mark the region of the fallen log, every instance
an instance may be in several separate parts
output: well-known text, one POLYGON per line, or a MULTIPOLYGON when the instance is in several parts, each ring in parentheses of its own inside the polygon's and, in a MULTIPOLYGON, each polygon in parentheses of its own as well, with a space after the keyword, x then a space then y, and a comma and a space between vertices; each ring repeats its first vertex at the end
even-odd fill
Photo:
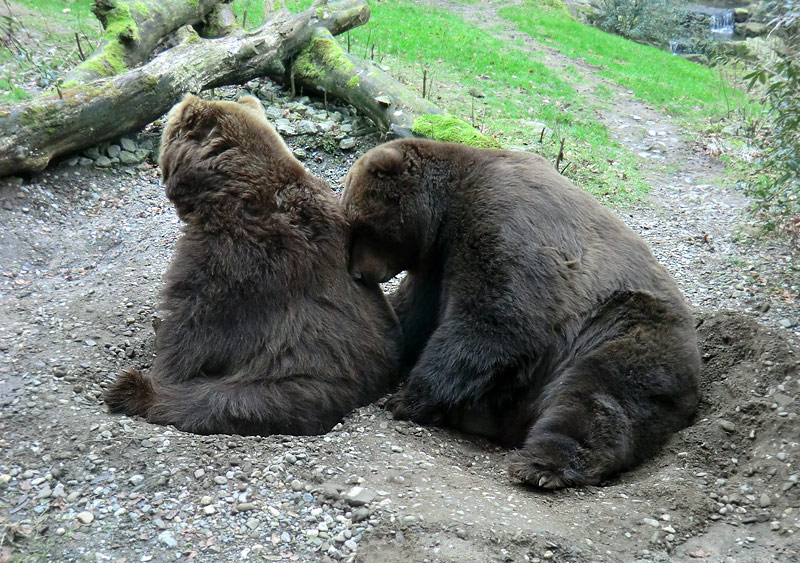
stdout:
POLYGON ((310 40, 316 28, 323 27, 335 35, 368 22, 370 10, 364 0, 345 0, 334 4, 317 3, 302 13, 279 12, 255 31, 214 39, 202 39, 194 33, 179 45, 159 54, 149 63, 120 75, 97 80, 40 96, 13 106, 0 107, 0 176, 42 170, 54 157, 116 138, 128 131, 140 128, 161 116, 187 92, 197 92, 222 85, 239 84, 264 75, 281 75, 294 57, 310 40))
POLYGON ((323 93, 348 102, 372 120, 379 129, 396 137, 423 136, 439 140, 457 142, 474 146, 498 148, 500 144, 494 139, 482 134, 468 123, 446 113, 433 103, 419 95, 416 91, 395 79, 372 62, 346 53, 327 29, 318 28, 308 44, 299 54, 292 65, 291 76, 295 85, 304 87, 307 92, 323 93))
POLYGON ((221 0, 197 0, 193 2, 185 0, 95 0, 91 9, 104 28, 100 43, 93 53, 84 61, 69 72, 63 79, 63 87, 69 87, 88 82, 97 78, 120 74, 150 59, 158 43, 171 32, 184 25, 194 25, 204 22, 207 14, 219 4, 221 0))

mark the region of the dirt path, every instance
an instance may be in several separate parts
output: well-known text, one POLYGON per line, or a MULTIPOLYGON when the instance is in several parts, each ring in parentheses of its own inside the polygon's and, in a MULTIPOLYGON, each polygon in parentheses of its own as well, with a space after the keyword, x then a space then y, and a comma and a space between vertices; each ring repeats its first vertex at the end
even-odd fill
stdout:
MULTIPOLYGON (((782 276, 790 275, 788 249, 770 241, 744 247, 735 242, 746 200, 733 191, 717 187, 721 166, 689 143, 668 119, 616 89, 616 112, 602 115, 614 136, 642 155, 641 168, 654 185, 650 202, 618 213, 647 240, 698 309, 698 333, 704 355, 703 400, 696 424, 680 433, 654 460, 602 486, 543 494, 507 482, 503 451, 469 437, 395 421, 377 405, 360 410, 327 435, 313 438, 196 436, 106 413, 99 396, 120 367, 146 367, 152 358, 151 316, 161 278, 180 230, 153 168, 98 170, 60 164, 25 181, 0 181, 0 487, 1 562, 11 553, 20 560, 107 561, 157 561, 188 559, 203 561, 545 561, 791 561, 800 558, 800 464, 798 347, 794 329, 781 325, 798 317, 797 305, 780 294, 782 276), (664 161, 678 171, 665 174, 664 161)), ((377 142, 375 136, 359 137, 355 153, 326 153, 317 137, 289 137, 314 173, 337 183, 358 154, 377 142)), ((319 114, 322 109, 276 98, 276 113, 319 114)), ((483 7, 467 17, 489 17, 483 7)))

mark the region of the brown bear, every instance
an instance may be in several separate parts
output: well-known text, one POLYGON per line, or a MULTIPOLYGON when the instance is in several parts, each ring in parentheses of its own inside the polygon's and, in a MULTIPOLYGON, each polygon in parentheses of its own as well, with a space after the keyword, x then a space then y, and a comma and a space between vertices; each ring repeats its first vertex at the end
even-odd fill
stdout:
POLYGON ((479 149, 419 139, 404 139, 377 146, 359 159, 348 174, 341 199, 352 225, 351 274, 361 281, 383 282, 403 270, 408 272, 391 299, 405 335, 401 362, 409 377, 404 389, 388 402, 396 417, 449 426, 488 437, 517 450, 510 457, 511 478, 545 488, 595 484, 651 455, 674 432, 690 423, 698 401, 699 356, 692 314, 671 277, 656 261, 646 244, 605 207, 557 173, 543 158, 528 153, 479 149))
POLYGON ((122 372, 104 397, 110 411, 143 416, 149 421, 200 434, 315 434, 327 432, 349 412, 382 396, 398 384, 400 331, 397 319, 377 284, 353 280, 348 271, 349 224, 329 185, 311 175, 293 155, 267 120, 257 99, 247 96, 236 102, 208 101, 189 95, 169 112, 162 138, 160 162, 166 193, 185 225, 167 272, 160 307, 164 317, 156 333, 156 358, 147 376, 133 369, 122 372))

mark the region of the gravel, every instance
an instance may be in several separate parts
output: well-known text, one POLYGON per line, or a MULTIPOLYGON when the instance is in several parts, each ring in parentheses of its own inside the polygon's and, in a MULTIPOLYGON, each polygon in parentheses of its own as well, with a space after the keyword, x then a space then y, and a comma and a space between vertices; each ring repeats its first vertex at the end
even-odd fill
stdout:
MULTIPOLYGON (((196 436, 106 413, 100 396, 117 371, 125 367, 147 368, 152 361, 154 304, 180 225, 164 196, 153 161, 159 130, 158 122, 139 134, 66 158, 37 176, 0 180, 0 442, 0 521, 5 552, 23 560, 100 561, 161 561, 185 558, 203 561, 560 561, 791 560, 798 557, 800 502, 797 429, 799 409, 797 277, 791 248, 784 241, 755 238, 743 210, 748 202, 738 193, 715 184, 721 168, 700 146, 689 145, 658 113, 624 99, 618 116, 607 116, 610 128, 634 147, 659 138, 669 150, 660 155, 683 162, 680 172, 665 173, 659 159, 643 155, 641 164, 655 186, 652 201, 616 211, 648 241, 698 310, 698 329, 704 355, 703 403, 694 425, 680 433, 657 457, 602 486, 542 493, 508 483, 503 450, 476 438, 393 420, 378 404, 359 409, 323 437, 196 436), (127 153, 147 152, 139 164, 98 166, 114 144, 127 153)), ((354 159, 380 140, 348 107, 329 107, 310 99, 288 100, 270 83, 253 82, 245 88, 265 101, 268 116, 294 132, 285 140, 313 172, 337 188, 354 159), (317 133, 300 134, 302 120, 312 124, 317 133)), ((230 99, 242 92, 220 89, 230 99)))

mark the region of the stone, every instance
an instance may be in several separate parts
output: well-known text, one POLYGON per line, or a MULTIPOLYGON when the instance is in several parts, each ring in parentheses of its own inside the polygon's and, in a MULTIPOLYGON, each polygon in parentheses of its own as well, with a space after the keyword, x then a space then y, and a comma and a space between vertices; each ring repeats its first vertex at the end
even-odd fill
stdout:
POLYGON ((743 23, 747 21, 750 17, 750 13, 748 9, 743 7, 733 8, 734 22, 737 23, 743 23))
POLYGON ((121 151, 119 155, 120 162, 127 165, 136 164, 142 161, 132 152, 126 151, 121 151))
POLYGON ((94 518, 93 514, 87 511, 83 511, 78 513, 76 517, 83 525, 89 525, 93 522, 94 518))
POLYGON ((121 152, 121 148, 120 146, 115 144, 110 144, 106 152, 109 157, 114 158, 119 156, 121 152))
POLYGON ((164 531, 158 534, 158 541, 163 544, 170 548, 174 548, 178 545, 177 541, 169 531, 164 531))
POLYGON ((760 37, 768 35, 770 31, 769 27, 762 23, 749 21, 744 23, 738 23, 734 24, 734 32, 736 36, 745 38, 760 37))
POLYGON ((356 144, 355 139, 351 137, 347 137, 342 139, 339 143, 339 148, 342 150, 350 150, 354 148, 356 144))
POLYGON ((97 158, 94 161, 95 166, 102 168, 107 168, 111 166, 113 162, 110 158, 101 155, 97 158))
POLYGON ((720 419, 718 422, 719 426, 725 431, 729 433, 734 432, 735 430, 735 425, 734 423, 724 419, 720 419))
POLYGON ((300 120, 296 125, 296 129, 297 133, 301 135, 306 134, 317 134, 317 128, 313 122, 309 120, 300 120))
POLYGON ((123 151, 134 152, 136 151, 138 147, 134 141, 128 138, 120 138, 120 145, 123 151))
POLYGON ((369 503, 376 497, 376 493, 373 491, 359 486, 357 486, 352 488, 343 495, 343 497, 351 506, 362 506, 369 503))

